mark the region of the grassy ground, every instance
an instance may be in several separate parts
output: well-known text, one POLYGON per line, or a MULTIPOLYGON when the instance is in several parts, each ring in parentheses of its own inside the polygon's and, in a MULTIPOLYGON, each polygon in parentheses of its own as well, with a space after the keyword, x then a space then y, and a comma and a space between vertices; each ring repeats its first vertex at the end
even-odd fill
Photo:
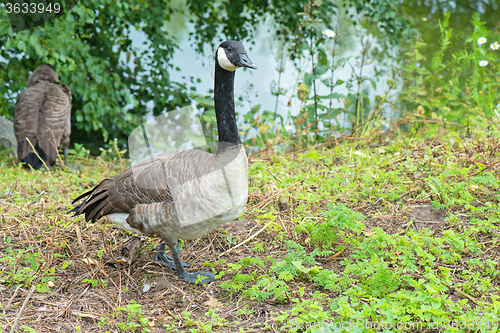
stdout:
POLYGON ((120 261, 122 247, 131 235, 103 219, 100 223, 90 224, 66 214, 72 199, 79 193, 123 169, 124 163, 94 159, 72 160, 81 168, 75 173, 61 169, 51 173, 27 171, 4 160, 0 181, 0 332, 20 331, 39 332, 263 332, 343 332, 401 331, 422 332, 494 332, 500 310, 498 231, 500 227, 500 141, 498 132, 478 131, 467 138, 456 133, 410 134, 365 140, 351 140, 303 153, 266 156, 251 160, 249 200, 240 218, 195 241, 183 243, 182 259, 197 269, 207 266, 219 274, 219 280, 206 286, 189 285, 177 279, 173 272, 152 262, 151 250, 159 243, 159 239, 145 239, 138 256, 130 265, 120 261))

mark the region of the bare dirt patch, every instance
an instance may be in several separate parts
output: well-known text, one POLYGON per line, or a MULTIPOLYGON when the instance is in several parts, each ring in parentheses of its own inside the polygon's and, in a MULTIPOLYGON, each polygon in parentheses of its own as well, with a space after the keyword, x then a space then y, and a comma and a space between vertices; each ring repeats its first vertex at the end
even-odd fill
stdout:
POLYGON ((441 210, 437 210, 430 204, 425 204, 421 205, 415 205, 411 206, 410 217, 413 220, 415 228, 417 231, 423 228, 427 228, 434 231, 442 230, 445 226, 445 220, 447 216, 445 212, 441 210))

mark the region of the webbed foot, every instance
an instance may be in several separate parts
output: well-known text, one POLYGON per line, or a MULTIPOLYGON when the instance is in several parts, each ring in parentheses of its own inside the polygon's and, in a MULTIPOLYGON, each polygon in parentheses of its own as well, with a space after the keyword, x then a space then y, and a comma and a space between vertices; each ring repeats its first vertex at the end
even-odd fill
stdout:
MULTIPOLYGON (((196 284, 202 284, 209 283, 215 281, 215 275, 210 271, 188 272, 184 269, 183 264, 179 258, 180 248, 178 244, 172 244, 172 246, 169 246, 172 255, 172 259, 174 263, 177 276, 184 281, 189 283, 196 284)), ((160 247, 159 249, 160 251, 165 247, 160 247)))
POLYGON ((181 279, 186 282, 194 284, 202 284, 209 283, 215 281, 215 274, 209 271, 189 272, 184 271, 184 272, 178 275, 180 279, 181 279))
MULTIPOLYGON (((176 268, 174 260, 165 253, 166 247, 165 243, 161 243, 155 251, 155 256, 154 254, 153 260, 163 266, 167 266, 175 270, 176 268)), ((188 263, 182 262, 181 263, 183 267, 187 267, 191 266, 188 263)), ((175 246, 178 247, 178 245, 175 246)))

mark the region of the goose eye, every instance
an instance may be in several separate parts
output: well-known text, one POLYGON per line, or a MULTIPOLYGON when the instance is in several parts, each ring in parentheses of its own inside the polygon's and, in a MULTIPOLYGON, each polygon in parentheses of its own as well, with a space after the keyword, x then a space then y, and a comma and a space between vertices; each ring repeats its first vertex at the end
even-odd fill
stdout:
POLYGON ((228 47, 227 50, 228 52, 232 52, 232 48, 230 47, 228 47))

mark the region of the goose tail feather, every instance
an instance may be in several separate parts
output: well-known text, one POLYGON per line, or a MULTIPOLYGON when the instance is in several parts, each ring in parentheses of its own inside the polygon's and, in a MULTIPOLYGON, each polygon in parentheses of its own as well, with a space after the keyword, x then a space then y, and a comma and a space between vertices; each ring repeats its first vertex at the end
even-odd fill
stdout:
POLYGON ((94 222, 104 216, 113 213, 113 207, 109 203, 108 192, 113 182, 111 179, 104 179, 100 184, 96 186, 92 189, 82 194, 73 200, 72 204, 74 204, 78 201, 82 199, 86 198, 83 202, 71 209, 68 213, 74 213, 74 217, 85 213, 85 220, 94 222))

